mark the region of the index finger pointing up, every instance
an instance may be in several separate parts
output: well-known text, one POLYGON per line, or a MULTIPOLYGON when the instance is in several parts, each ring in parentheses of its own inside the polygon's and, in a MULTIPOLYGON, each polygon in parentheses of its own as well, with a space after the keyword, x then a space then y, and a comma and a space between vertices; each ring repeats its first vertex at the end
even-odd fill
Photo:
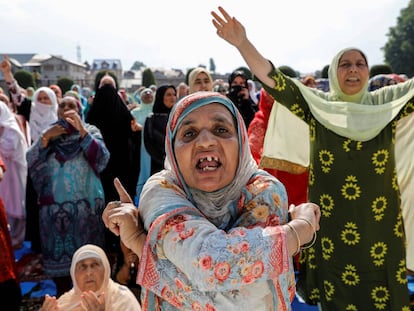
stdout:
POLYGON ((121 183, 118 178, 115 178, 114 181, 114 185, 119 195, 121 203, 133 203, 132 199, 131 198, 121 183))

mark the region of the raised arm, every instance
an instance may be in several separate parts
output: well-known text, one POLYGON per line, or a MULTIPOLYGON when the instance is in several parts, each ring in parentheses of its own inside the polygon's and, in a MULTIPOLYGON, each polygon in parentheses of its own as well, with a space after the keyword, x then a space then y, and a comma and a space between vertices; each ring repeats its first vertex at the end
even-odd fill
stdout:
POLYGON ((11 68, 11 64, 9 60, 7 55, 3 55, 3 60, 0 64, 0 68, 3 74, 4 78, 6 82, 12 82, 14 79, 11 68))
POLYGON ((268 75, 272 68, 270 62, 264 57, 263 57, 247 37, 245 28, 235 17, 231 17, 222 7, 217 7, 222 16, 215 12, 211 12, 213 18, 212 22, 216 29, 218 36, 237 48, 251 70, 260 81, 271 87, 275 85, 273 80, 268 77, 268 75))

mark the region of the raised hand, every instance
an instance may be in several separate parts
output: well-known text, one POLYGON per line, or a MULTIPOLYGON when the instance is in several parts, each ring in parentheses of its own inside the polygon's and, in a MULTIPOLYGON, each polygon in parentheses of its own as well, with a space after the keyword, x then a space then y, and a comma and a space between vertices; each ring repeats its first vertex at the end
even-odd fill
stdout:
POLYGON ((115 177, 114 184, 121 200, 108 203, 103 213, 102 217, 106 227, 116 235, 119 236, 126 247, 132 250, 140 257, 142 252, 143 240, 139 238, 146 235, 144 229, 139 219, 138 209, 133 205, 131 197, 129 195, 122 185, 118 178, 115 177))
POLYGON ((64 116, 65 120, 75 128, 80 133, 81 137, 84 137, 87 133, 87 132, 84 127, 83 123, 78 112, 74 110, 69 110, 64 112, 64 116))
POLYGON ((4 54, 3 59, 0 64, 0 70, 2 71, 4 78, 6 82, 10 82, 13 81, 14 78, 12 72, 12 66, 7 55, 5 55, 4 54))
POLYGON ((0 64, 0 68, 2 71, 3 72, 7 72, 11 71, 11 64, 9 60, 7 55, 4 55, 3 60, 0 64))
POLYGON ((237 48, 249 67, 257 78, 263 83, 274 88, 275 82, 267 76, 272 68, 270 63, 267 58, 263 57, 252 44, 247 37, 245 28, 235 17, 231 17, 222 7, 217 7, 221 15, 213 11, 211 14, 214 18, 212 22, 217 31, 218 36, 237 48))
POLYGON ((64 134, 67 134, 67 130, 61 125, 59 124, 55 124, 49 128, 42 134, 41 138, 41 142, 42 148, 46 148, 48 145, 50 140, 60 136, 64 134))
POLYGON ((47 294, 46 293, 45 299, 42 306, 39 310, 40 311, 57 311, 59 310, 57 301, 56 297, 52 296, 50 296, 47 294))
POLYGON ((225 40, 234 46, 239 47, 247 39, 246 32, 244 27, 235 17, 231 17, 222 7, 218 7, 218 9, 222 15, 222 16, 213 11, 211 14, 214 18, 212 21, 213 24, 217 30, 218 36, 225 40))
POLYGON ((81 298, 82 303, 81 303, 84 310, 93 311, 104 311, 105 309, 105 298, 104 293, 103 293, 98 296, 92 291, 86 291, 88 292, 83 292, 81 298))

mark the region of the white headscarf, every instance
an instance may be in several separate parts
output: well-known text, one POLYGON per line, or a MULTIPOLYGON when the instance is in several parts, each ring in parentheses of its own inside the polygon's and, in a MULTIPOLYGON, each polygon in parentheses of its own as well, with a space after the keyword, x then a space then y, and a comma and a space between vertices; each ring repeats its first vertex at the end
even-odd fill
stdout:
MULTIPOLYGON (((11 131, 15 132, 19 140, 19 144, 14 144, 22 147, 20 148, 25 148, 17 153, 13 153, 12 157, 14 162, 18 162, 22 165, 27 166, 25 157, 25 153, 27 149, 27 144, 24 136, 17 122, 15 117, 11 111, 4 102, 0 101, 0 127, 4 127, 5 131, 11 130, 11 131), (19 155, 22 154, 22 156, 19 155)), ((2 148, 0 144, 0 148, 5 152, 5 148, 2 148)))
POLYGON ((87 244, 80 247, 73 255, 70 271, 73 284, 73 288, 68 292, 62 295, 58 300, 59 310, 84 310, 79 306, 76 308, 72 309, 72 307, 79 303, 81 299, 82 292, 76 281, 75 274, 75 270, 77 263, 84 259, 93 258, 97 258, 102 262, 104 269, 104 279, 100 289, 95 293, 98 295, 104 293, 105 299, 105 310, 110 311, 114 310, 139 311, 141 310, 139 303, 135 297, 129 289, 115 282, 110 278, 111 270, 108 258, 103 250, 98 246, 90 244, 87 244))
POLYGON ((0 195, 4 201, 8 216, 10 216, 21 219, 26 217, 25 202, 25 196, 27 172, 27 159, 26 161, 27 144, 26 140, 18 124, 14 115, 4 102, 0 101, 0 127, 4 128, 2 136, 0 138, 0 154, 5 164, 8 171, 5 175, 2 183, 0 183, 0 195))
POLYGON ((29 121, 31 132, 31 137, 33 141, 38 140, 44 130, 47 128, 58 119, 57 114, 57 99, 55 94, 51 88, 47 87, 41 87, 34 92, 29 121), (37 99, 40 92, 45 92, 51 101, 51 105, 47 105, 40 103, 37 99))
MULTIPOLYGON (((213 80, 211 75, 207 69, 203 67, 196 67, 190 72, 189 77, 189 94, 196 92, 195 87, 195 82, 197 78, 201 73, 205 73, 209 79, 211 83, 211 88, 214 88, 213 87, 213 80)), ((208 91, 212 91, 212 89, 211 90, 208 91)))

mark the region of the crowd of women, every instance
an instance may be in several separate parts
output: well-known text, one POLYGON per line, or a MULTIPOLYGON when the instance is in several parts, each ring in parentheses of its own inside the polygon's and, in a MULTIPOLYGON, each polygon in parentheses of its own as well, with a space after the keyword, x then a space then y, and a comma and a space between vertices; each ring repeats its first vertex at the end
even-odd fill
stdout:
POLYGON ((291 310, 295 294, 321 310, 410 310, 406 273, 413 269, 413 224, 412 197, 408 195, 413 188, 412 155, 414 80, 387 82, 388 86, 369 85, 369 69, 367 57, 360 49, 352 47, 338 52, 329 67, 329 91, 318 89, 314 79, 308 77, 301 81, 263 57, 249 40, 242 24, 220 7, 212 15, 217 35, 237 49, 263 88, 254 92, 255 83, 243 71, 235 70, 226 82, 213 80, 209 72, 200 66, 191 70, 187 84, 158 86, 156 90, 142 87, 136 95, 139 103, 134 105, 119 90, 117 78, 109 72, 97 74, 92 102, 80 95, 78 86, 63 94, 58 86, 39 87, 30 99, 14 79, 9 60, 5 56, 0 66, 7 84, 7 96, 0 96, 0 193, 1 246, 11 255, 0 259, 5 270, 0 276, 0 297, 15 297, 16 311, 19 303, 19 282, 12 259, 12 250, 28 238, 42 255, 46 274, 56 282, 59 298, 47 296, 41 310, 140 310, 248 310, 291 310), (122 284, 139 283, 140 289, 135 296, 122 284), (131 267, 139 268, 131 275, 131 267))

